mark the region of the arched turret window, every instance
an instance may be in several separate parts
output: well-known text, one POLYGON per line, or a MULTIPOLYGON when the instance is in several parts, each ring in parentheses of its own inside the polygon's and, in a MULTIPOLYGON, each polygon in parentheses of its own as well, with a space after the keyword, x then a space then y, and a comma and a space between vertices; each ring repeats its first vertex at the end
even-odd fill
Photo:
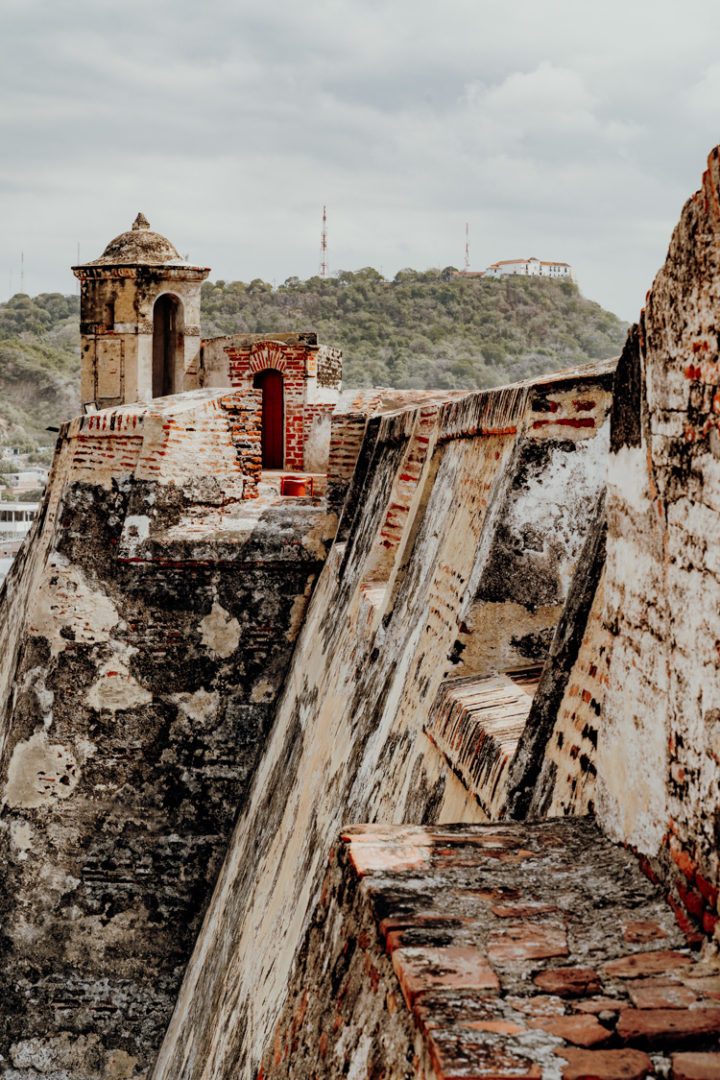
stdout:
POLYGON ((164 294, 157 299, 153 311, 153 360, 152 397, 161 397, 181 392, 183 388, 184 360, 184 313, 182 304, 178 298, 169 294, 164 294))

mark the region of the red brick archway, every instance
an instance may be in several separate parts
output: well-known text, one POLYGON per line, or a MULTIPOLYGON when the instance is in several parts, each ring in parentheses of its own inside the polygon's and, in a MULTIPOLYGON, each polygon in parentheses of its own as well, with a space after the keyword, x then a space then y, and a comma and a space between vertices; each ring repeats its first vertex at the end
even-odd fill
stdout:
POLYGON ((253 379, 253 386, 262 390, 262 430, 261 434, 262 464, 263 469, 282 469, 284 465, 284 390, 282 373, 275 368, 267 368, 256 373, 253 379))

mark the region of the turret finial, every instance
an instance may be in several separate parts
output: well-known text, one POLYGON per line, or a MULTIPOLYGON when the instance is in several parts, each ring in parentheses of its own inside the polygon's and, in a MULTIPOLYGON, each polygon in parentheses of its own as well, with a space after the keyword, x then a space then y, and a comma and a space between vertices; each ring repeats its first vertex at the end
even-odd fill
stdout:
POLYGON ((132 228, 133 231, 146 230, 150 230, 150 225, 144 214, 138 213, 137 217, 133 223, 132 228))

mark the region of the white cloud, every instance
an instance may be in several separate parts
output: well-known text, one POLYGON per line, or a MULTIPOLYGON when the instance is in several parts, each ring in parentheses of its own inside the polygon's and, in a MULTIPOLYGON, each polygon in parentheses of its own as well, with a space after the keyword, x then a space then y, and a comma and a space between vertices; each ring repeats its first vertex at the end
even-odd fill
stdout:
POLYGON ((687 102, 689 112, 701 123, 707 123, 714 124, 720 136, 720 64, 715 63, 707 67, 702 73, 699 79, 690 86, 684 96, 687 102))
POLYGON ((607 0, 600 6, 569 0, 444 0, 278 0, 263 6, 252 0, 126 0, 119 9, 115 0, 3 0, 0 16, 0 297, 24 249, 30 290, 74 287, 68 269, 79 239, 84 257, 92 257, 141 210, 180 247, 213 266, 216 276, 277 279, 317 271, 320 207, 330 205, 331 266, 338 268, 375 264, 389 274, 406 265, 444 265, 462 260, 464 221, 471 221, 474 260, 479 266, 500 257, 531 253, 573 261, 586 293, 629 318, 636 316, 685 198, 698 184, 706 153, 720 137, 720 70, 714 53, 720 30, 720 7, 710 0, 607 0))

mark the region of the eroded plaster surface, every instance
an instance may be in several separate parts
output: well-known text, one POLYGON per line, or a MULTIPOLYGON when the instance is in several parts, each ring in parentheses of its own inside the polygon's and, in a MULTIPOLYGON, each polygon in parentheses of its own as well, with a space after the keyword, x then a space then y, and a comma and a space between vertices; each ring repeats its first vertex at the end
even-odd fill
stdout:
POLYGON ((0 608, 0 731, 2 735, 0 844, 3 851, 0 1074, 10 1079, 144 1077, 161 1040, 233 824, 268 736, 274 706, 334 522, 318 499, 291 506, 273 495, 247 502, 237 450, 233 406, 221 392, 202 393, 92 416, 92 426, 76 420, 61 433, 51 485, 31 542, 10 571, 0 608))
MULTIPOLYGON (((549 597, 554 608, 546 616, 551 628, 557 620, 601 480, 612 364, 601 371, 574 375, 575 391, 564 383, 471 395, 446 405, 430 402, 385 416, 368 425, 336 540, 308 610, 267 752, 257 774, 250 803, 240 819, 154 1074, 159 1078, 255 1075, 321 887, 326 857, 342 824, 350 820, 483 821, 488 811, 425 733, 424 725, 443 682, 457 676, 468 616, 500 546, 518 533, 517 569, 536 576, 538 597, 521 602, 523 621, 549 597), (531 455, 556 462, 557 480, 547 489, 547 507, 557 526, 555 557, 543 547, 534 566, 522 557, 522 536, 541 516, 538 483, 527 474, 531 455), (516 513, 510 534, 504 530, 503 510, 510 505, 516 513), (573 482, 564 489, 559 477, 572 474, 573 482)), ((496 570, 494 603, 516 604, 511 577, 502 590, 496 570)), ((507 623, 508 638, 519 628, 511 617, 507 623)))

